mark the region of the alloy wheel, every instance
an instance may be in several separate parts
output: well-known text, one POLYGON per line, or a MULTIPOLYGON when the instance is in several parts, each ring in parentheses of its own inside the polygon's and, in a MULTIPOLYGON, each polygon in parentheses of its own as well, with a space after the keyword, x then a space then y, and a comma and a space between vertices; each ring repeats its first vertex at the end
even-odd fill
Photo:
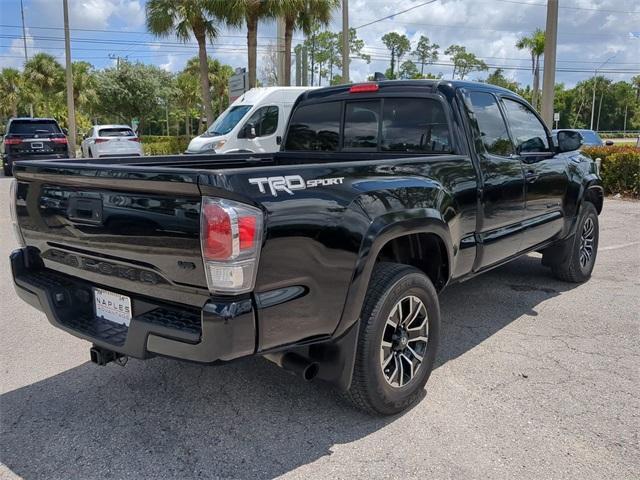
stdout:
POLYGON ((380 353, 380 362, 384 377, 388 384, 396 388, 403 387, 413 380, 420 368, 427 350, 428 334, 428 317, 426 308, 423 302, 416 296, 406 296, 396 303, 388 317, 383 332, 380 353))
POLYGON ((595 230, 595 225, 592 218, 587 218, 585 222, 581 233, 579 253, 579 259, 581 267, 584 268, 590 263, 594 252, 595 230))

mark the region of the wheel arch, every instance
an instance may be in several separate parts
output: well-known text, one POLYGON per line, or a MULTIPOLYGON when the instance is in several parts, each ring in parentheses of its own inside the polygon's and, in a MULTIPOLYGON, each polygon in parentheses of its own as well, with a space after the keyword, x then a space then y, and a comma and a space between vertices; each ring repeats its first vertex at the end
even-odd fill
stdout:
POLYGON ((453 254, 450 232, 446 223, 436 209, 414 209, 396 213, 389 213, 377 218, 371 224, 364 238, 347 295, 344 308, 334 336, 340 336, 359 319, 360 313, 375 264, 379 261, 391 261, 413 266, 424 272, 433 282, 437 289, 442 289, 450 280, 453 254), (432 267, 424 253, 428 253, 432 250, 422 250, 422 262, 409 255, 392 258, 388 257, 390 250, 400 243, 404 242, 415 245, 419 240, 427 240, 430 246, 438 248, 440 255, 436 261, 438 265, 438 271, 432 267), (445 275, 440 279, 437 275, 445 275))

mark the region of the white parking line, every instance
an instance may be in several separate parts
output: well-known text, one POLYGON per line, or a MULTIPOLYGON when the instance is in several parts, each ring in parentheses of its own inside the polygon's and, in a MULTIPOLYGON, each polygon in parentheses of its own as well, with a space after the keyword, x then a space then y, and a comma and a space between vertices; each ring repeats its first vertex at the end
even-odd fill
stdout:
POLYGON ((640 244, 640 242, 633 242, 625 244, 617 245, 599 248, 599 252, 600 251, 614 250, 624 248, 631 246, 638 245, 640 244))

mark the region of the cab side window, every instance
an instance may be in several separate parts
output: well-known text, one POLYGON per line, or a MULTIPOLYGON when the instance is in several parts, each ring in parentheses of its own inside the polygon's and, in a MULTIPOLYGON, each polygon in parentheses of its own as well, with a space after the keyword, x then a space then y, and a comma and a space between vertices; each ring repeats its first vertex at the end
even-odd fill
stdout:
POLYGON ((549 146, 546 129, 529 107, 522 103, 504 97, 503 101, 510 128, 516 144, 517 153, 538 152, 544 152, 549 150, 549 146))
POLYGON ((452 152, 449 127, 442 105, 437 100, 421 98, 395 98, 389 97, 384 99, 382 126, 381 151, 398 152, 446 153, 452 152))
POLYGON ((513 147, 505 121, 499 107, 496 99, 492 94, 484 92, 472 92, 468 94, 466 99, 469 104, 471 118, 476 120, 480 136, 476 141, 476 149, 480 152, 484 151, 492 155, 507 157, 514 153, 513 147))
POLYGON ((275 133, 278 125, 278 106, 265 106, 267 107, 262 107, 255 111, 247 121, 244 128, 238 133, 238 138, 247 138, 247 133, 245 130, 250 123, 254 126, 256 135, 258 137, 264 137, 275 133))

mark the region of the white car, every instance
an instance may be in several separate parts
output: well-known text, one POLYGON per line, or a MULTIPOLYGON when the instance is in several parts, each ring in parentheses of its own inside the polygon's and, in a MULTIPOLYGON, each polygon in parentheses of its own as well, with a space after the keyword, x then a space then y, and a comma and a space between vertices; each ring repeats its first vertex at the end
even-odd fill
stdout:
POLYGON ((298 97, 306 91, 315 87, 262 87, 249 90, 234 101, 214 122, 205 133, 192 139, 185 153, 189 154, 212 153, 269 153, 278 151, 291 110, 298 97))
POLYGON ((105 157, 134 156, 143 156, 143 149, 139 138, 130 126, 124 125, 95 125, 85 135, 81 144, 81 148, 82 156, 94 158, 105 157))

